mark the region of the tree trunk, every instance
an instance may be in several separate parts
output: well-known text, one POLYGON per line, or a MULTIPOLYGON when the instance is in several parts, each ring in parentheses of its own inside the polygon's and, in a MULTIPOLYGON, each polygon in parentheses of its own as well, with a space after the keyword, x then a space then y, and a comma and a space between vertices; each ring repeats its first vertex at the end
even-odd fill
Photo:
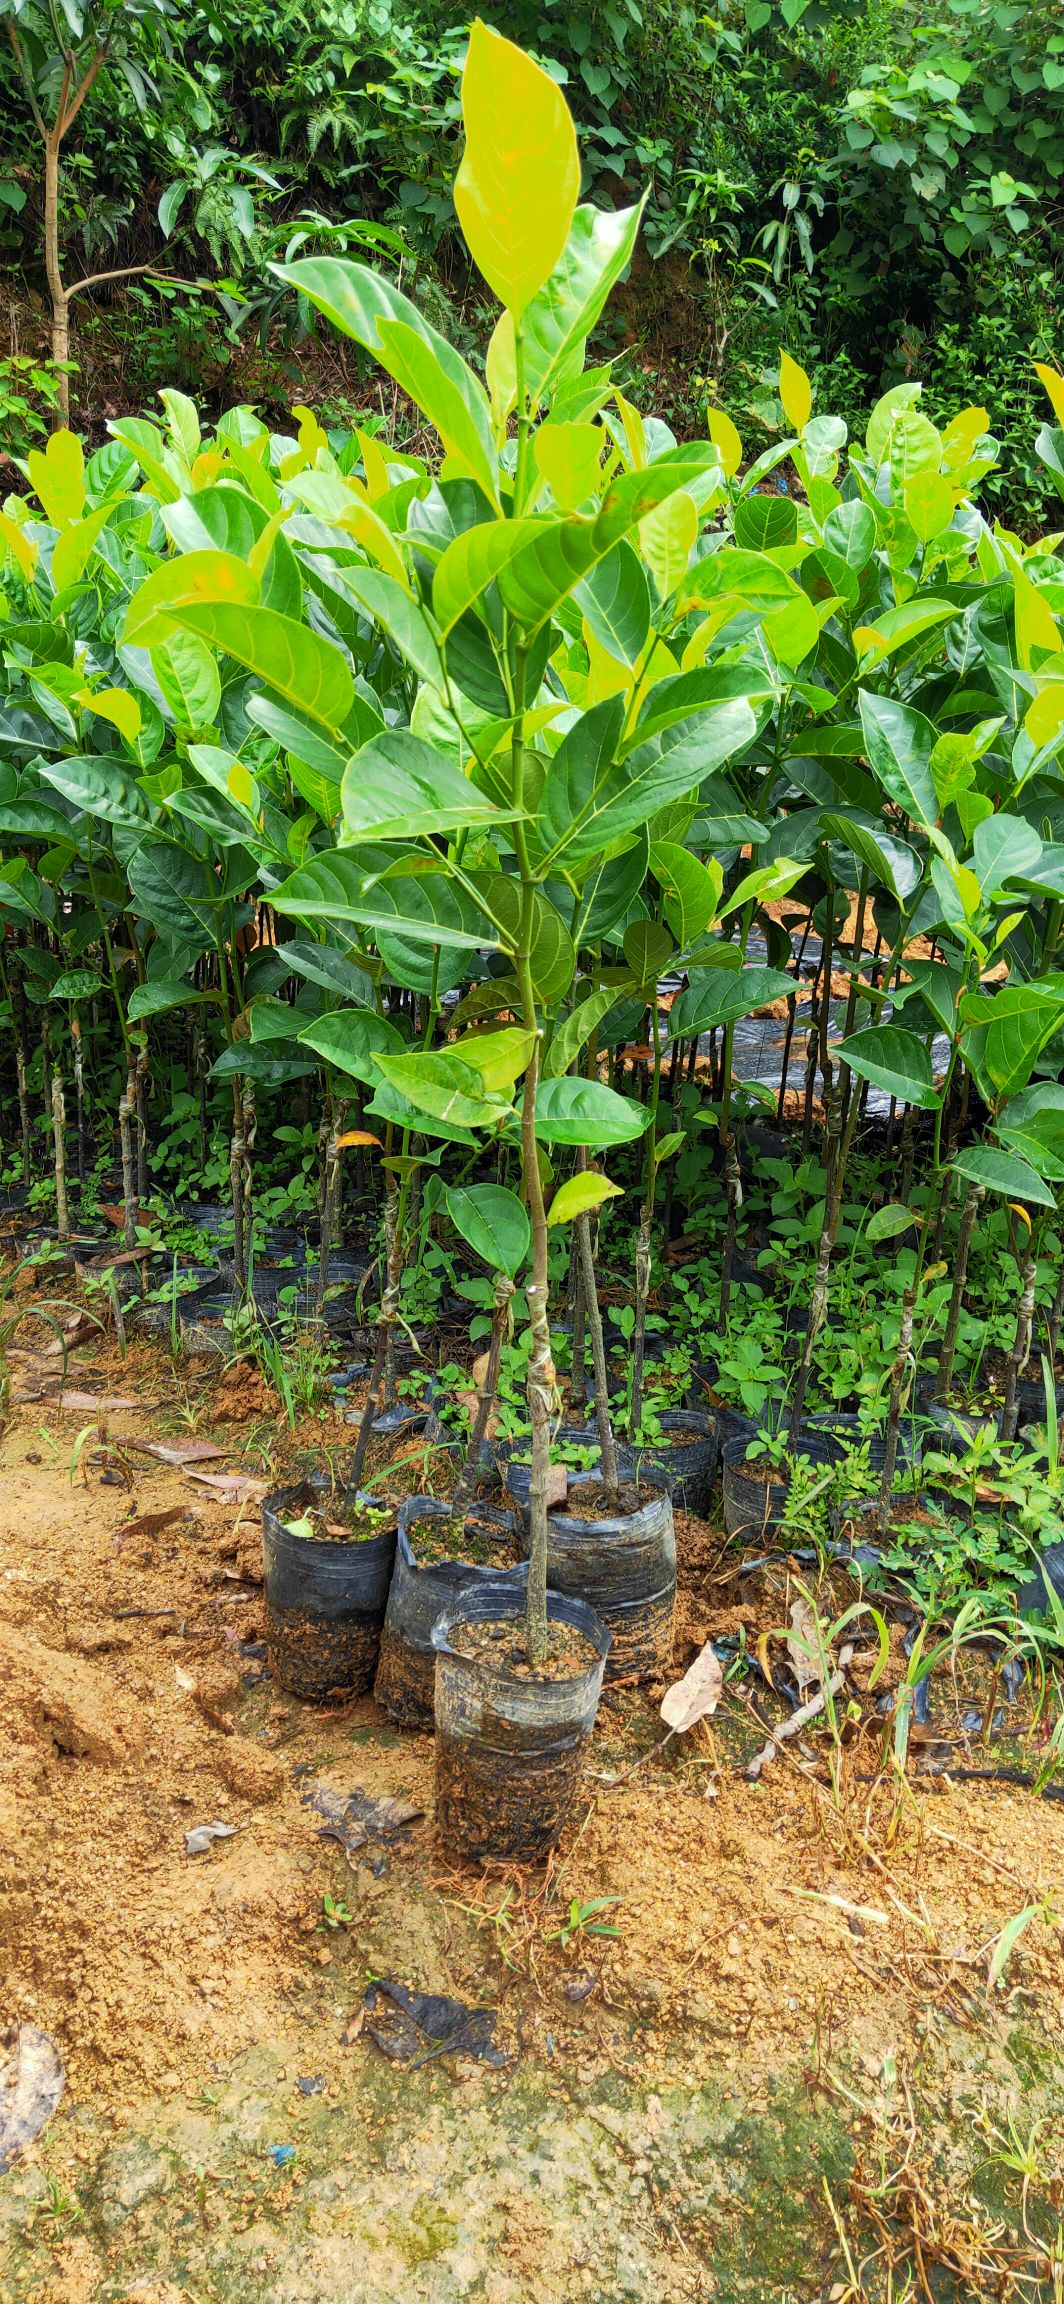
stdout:
POLYGON ((60 1239, 68 1238, 70 1230, 67 1194, 65 1129, 66 1125, 65 1102, 61 1076, 57 1068, 53 1076, 51 1096, 56 1191, 57 1227, 60 1239))
POLYGON ((618 1487, 618 1474, 615 1442, 609 1413, 608 1376, 601 1316, 596 1287, 589 1220, 586 1214, 575 1219, 579 1241, 585 1310, 591 1339, 595 1382, 595 1409, 600 1448, 602 1477, 606 1489, 615 1494, 618 1487))
POLYGON ((1021 1266, 1022 1290, 1017 1315, 1016 1333, 1009 1361, 1000 1430, 1001 1441, 1008 1444, 1015 1438, 1018 1420, 1018 1387, 1020 1378, 1029 1360, 1035 1297, 1036 1263, 1034 1257, 1028 1257, 1021 1266))
POLYGON ((933 1396, 936 1403, 943 1404, 948 1400, 965 1286, 971 1241, 980 1206, 985 1196, 985 1187, 973 1181, 969 1186, 960 1220, 953 1284, 933 1396))
POLYGON ((904 1290, 898 1345, 891 1371, 888 1415, 885 1438, 885 1451, 880 1483, 876 1520, 878 1532, 883 1535, 889 1526, 892 1492, 897 1455, 900 1415, 906 1372, 911 1351, 916 1290, 912 1285, 904 1290))
POLYGON ((57 110, 56 125, 45 140, 44 253, 51 308, 51 359, 61 371, 57 376, 57 429, 69 426, 70 416, 69 378, 64 366, 69 360, 69 301, 63 284, 59 250, 59 160, 62 122, 69 85, 69 72, 65 76, 57 110))
POLYGON ((502 1351, 511 1319, 510 1305, 515 1283, 503 1273, 495 1275, 491 1334, 484 1378, 479 1390, 477 1410, 463 1467, 453 1496, 452 1517, 456 1525, 475 1494, 480 1478, 480 1455, 486 1434, 491 1409, 497 1390, 502 1351))

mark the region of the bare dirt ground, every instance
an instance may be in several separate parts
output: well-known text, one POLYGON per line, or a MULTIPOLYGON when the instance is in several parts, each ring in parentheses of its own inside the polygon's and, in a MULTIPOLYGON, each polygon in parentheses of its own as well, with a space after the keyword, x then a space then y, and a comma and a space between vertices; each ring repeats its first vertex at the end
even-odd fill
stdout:
MULTIPOLYGON (((59 2113, 0 2183, 0 2304, 144 2303, 373 2304, 381 2300, 759 2299, 1060 2297, 1064 2053, 1064 1806, 1017 1789, 915 1774, 907 1791, 876 1778, 868 1735, 849 1746, 833 1784, 823 1740, 780 1753, 755 1784, 741 1762, 765 1732, 732 1694, 719 1716, 628 1773, 661 1737, 654 1690, 608 1693, 568 1839, 546 1873, 453 1868, 434 1839, 432 1739, 393 1730, 368 1698, 338 1711, 296 1704, 264 1674, 258 1496, 294 1447, 256 1370, 177 1376, 161 1351, 108 1360, 93 1344, 67 1370, 65 1408, 49 1393, 16 1407, 0 1449, 0 2022, 38 2025, 58 2044, 68 2082, 59 2113), (497 2010, 497 2067, 462 2054, 397 2064, 380 2047, 363 2003, 375 1978, 497 2010), (320 1788, 403 1799, 418 1813, 398 1836, 344 1856, 310 1801, 320 1788), (207 1822, 232 1827, 203 1854, 186 1854, 186 1834, 207 1822), (219 1450, 178 1465, 143 1452, 146 1443, 219 1450)), ((709 1635, 757 1641, 786 1623, 796 1573, 783 1560, 738 1583, 712 1528, 681 1520, 677 1670, 709 1635)), ((334 1419, 297 1436, 304 1443, 350 1439, 334 1419)))

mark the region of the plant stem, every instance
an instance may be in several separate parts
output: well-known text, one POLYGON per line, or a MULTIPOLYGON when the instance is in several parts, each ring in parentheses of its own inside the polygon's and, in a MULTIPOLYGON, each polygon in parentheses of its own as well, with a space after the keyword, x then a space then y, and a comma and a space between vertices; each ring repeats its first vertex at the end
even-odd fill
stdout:
POLYGON ((1004 1445, 1015 1439, 1018 1420, 1018 1391, 1019 1381, 1030 1355, 1036 1279, 1036 1259, 1032 1253, 1021 1264, 1022 1289, 1017 1314, 1016 1332, 1009 1360, 999 1437, 1004 1445))
POLYGON ((578 1237, 585 1308, 591 1340, 595 1381, 595 1409, 600 1448, 602 1480, 608 1492, 615 1496, 619 1485, 615 1442, 609 1413, 608 1394, 608 1376, 601 1315, 596 1286, 588 1216, 584 1214, 574 1220, 578 1237))
POLYGON ((53 1075, 51 1098, 54 1152, 57 1218, 57 1229, 61 1239, 68 1238, 70 1229, 67 1194, 65 1129, 66 1125, 65 1101, 61 1075, 57 1066, 53 1075))
POLYGON ((945 1404, 949 1395, 972 1237, 980 1206, 985 1197, 985 1187, 973 1181, 969 1186, 960 1220, 953 1283, 933 1396, 936 1404, 945 1404))
POLYGON ((904 1289, 902 1311, 897 1350, 891 1368, 888 1416, 886 1428, 884 1460, 881 1475, 876 1518, 877 1529, 881 1535, 886 1532, 889 1522, 898 1444, 900 1415, 906 1374, 912 1345, 913 1317, 917 1291, 914 1284, 904 1289))
POLYGON ((480 1477, 480 1459, 492 1405, 496 1394, 503 1348, 510 1320, 510 1304, 515 1284, 506 1274, 496 1273, 494 1284, 494 1303, 487 1363, 483 1381, 479 1389, 477 1411, 463 1467, 453 1497, 453 1517, 456 1522, 474 1496, 480 1477))

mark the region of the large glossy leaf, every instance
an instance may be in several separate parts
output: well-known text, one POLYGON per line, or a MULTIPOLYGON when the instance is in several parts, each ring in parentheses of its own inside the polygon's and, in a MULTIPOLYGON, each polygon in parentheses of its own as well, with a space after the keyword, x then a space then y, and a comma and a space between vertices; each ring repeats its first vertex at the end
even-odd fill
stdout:
POLYGON ((533 406, 552 395, 561 380, 582 364, 584 342, 599 317, 610 292, 630 261, 635 248, 643 203, 614 212, 583 205, 576 210, 567 243, 548 281, 525 310, 523 335, 525 389, 533 406))
POLYGON ((1039 1054, 1064 1023, 1064 979, 1052 977, 1025 984, 1005 984, 993 992, 970 993, 959 1002, 962 1053, 986 1101, 993 1105, 1003 1098, 1011 1098, 1027 1085, 1039 1054))
POLYGON ((145 840, 128 860, 128 879, 138 913, 170 938, 184 942, 197 949, 204 949, 211 940, 215 906, 221 901, 222 891, 208 865, 176 842, 167 840, 145 840))
POLYGON ((462 110, 467 142, 452 194, 469 252, 492 290, 517 320, 550 277, 566 246, 580 186, 580 166, 573 122, 560 87, 528 54, 478 19, 472 25, 462 81, 462 110))
POLYGON ((882 825, 856 811, 828 810, 822 816, 823 831, 828 840, 841 842, 871 875, 872 882, 885 886, 899 904, 906 904, 921 880, 923 868, 920 859, 910 847, 887 832, 882 825))
POLYGON ((597 1171, 585 1170, 567 1178, 559 1187, 552 1198, 547 1218, 548 1225, 552 1227, 570 1222, 602 1205, 609 1199, 621 1196, 622 1188, 597 1171))
POLYGON ((190 983, 181 979, 156 978, 133 987, 128 999, 127 1014, 129 1021, 139 1021, 194 1004, 218 1003, 221 995, 214 991, 195 991, 190 983))
POLYGON ((887 798, 927 831, 938 823, 939 804, 930 762, 937 739, 937 731, 925 716, 894 698, 862 690, 858 698, 868 760, 887 798))
POLYGON ((485 1092, 479 1072, 448 1051, 420 1051, 383 1057, 379 1060, 382 1077, 419 1111, 443 1122, 468 1128, 493 1127, 508 1116, 512 1108, 510 1099, 485 1092))
POLYGON ((544 1077, 560 1077, 567 1072, 591 1037, 622 995, 621 988, 616 983, 606 986, 601 986, 589 993, 563 1018, 550 1043, 542 1067, 544 1077))
POLYGON ((343 590, 354 598, 370 619, 385 631, 422 680, 438 687, 442 678, 438 646, 428 620, 418 605, 395 579, 376 569, 348 568, 343 575, 343 590))
POLYGON ((499 943, 499 933, 467 894, 437 873, 383 880, 349 851, 336 851, 308 862, 271 894, 272 906, 286 915, 335 923, 348 921, 373 928, 391 929, 418 942, 490 949, 499 943))
POLYGON ((87 817, 148 830, 156 816, 144 793, 124 765, 110 758, 95 754, 83 754, 56 761, 40 761, 40 775, 87 817))
MULTIPOLYGON (((575 972, 576 952, 569 930, 555 907, 538 888, 534 895, 532 936, 529 959, 534 991, 539 1002, 550 1007, 568 992, 575 972)), ((475 882, 500 923, 506 949, 515 950, 520 937, 522 906, 520 883, 508 874, 479 875, 475 882)))
POLYGON ((1012 1200, 1028 1201, 1037 1206, 1056 1207, 1055 1196, 1028 1161, 1016 1152, 999 1150, 996 1146, 978 1144, 964 1149, 957 1154, 954 1163, 955 1172, 967 1180, 981 1184, 988 1190, 1001 1194, 1012 1200))
POLYGON ((163 701, 181 730, 206 729, 213 725, 220 709, 221 685, 216 662, 205 642, 194 633, 176 626, 166 640, 153 644, 150 651, 153 669, 163 701))
POLYGON ((681 947, 688 947, 707 931, 717 916, 723 888, 723 870, 715 857, 706 864, 676 842, 663 841, 651 843, 650 866, 661 887, 666 918, 681 947))
POLYGON ((996 813, 975 826, 970 864, 977 877, 984 899, 989 899, 1010 879, 1017 877, 1025 879, 1036 871, 1043 853, 1043 844, 1037 832, 1024 819, 1005 813, 996 813))
POLYGON ((401 1054, 405 1048, 402 1037, 393 1025, 372 1011, 346 1009, 335 1010, 304 1025, 298 1032, 300 1042, 350 1076, 375 1086, 381 1077, 378 1060, 382 1055, 401 1054))
POLYGON ((669 1023, 670 1037, 674 1039, 694 1037, 726 1025, 794 993, 796 988, 794 980, 782 971, 760 966, 718 966, 693 976, 673 1006, 669 1023))
POLYGON ((612 697, 583 716, 566 735, 547 771, 537 816, 536 836, 544 855, 571 870, 604 851, 620 838, 646 824, 672 802, 691 792, 701 780, 752 741, 757 725, 746 699, 736 698, 674 725, 637 747, 622 761, 615 757, 622 715, 621 699, 612 697))
POLYGON ((620 663, 634 667, 642 653, 649 633, 651 612, 648 582, 639 556, 626 540, 621 540, 574 590, 574 600, 599 645, 620 663))
POLYGON ((384 730, 350 759, 343 777, 342 799, 345 836, 352 841, 372 839, 416 839, 464 827, 482 827, 514 819, 519 810, 500 810, 435 748, 407 730, 384 730))
POLYGON ((339 329, 370 351, 433 425, 448 451, 465 465, 493 503, 497 502, 497 470, 490 407, 486 394, 464 359, 428 321, 422 312, 379 274, 346 259, 321 256, 269 267, 276 276, 303 295, 339 329))
POLYGON ((288 942, 275 947, 278 959, 294 973, 313 983, 320 985, 363 1007, 372 1006, 373 986, 371 977, 332 945, 295 942, 288 942))
POLYGON ((178 620, 213 646, 260 676, 276 694, 334 734, 340 733, 353 707, 355 694, 351 672, 341 652, 308 626, 265 609, 211 604, 181 606, 178 620))
POLYGON ((936 1109, 941 1099, 934 1085, 930 1056, 924 1043, 913 1033, 898 1025, 871 1026, 846 1039, 838 1049, 839 1058, 854 1072, 901 1102, 925 1109, 936 1109))
POLYGON ((465 1243, 492 1271, 501 1271, 514 1280, 527 1259, 531 1242, 531 1227, 526 1209, 513 1191, 492 1183, 480 1183, 467 1186, 453 1185, 445 1189, 445 1201, 449 1218, 465 1243))
POLYGON ((260 600, 260 579, 246 561, 229 552, 210 549, 183 553, 162 563, 137 590, 127 608, 122 635, 123 646, 151 647, 168 638, 182 618, 177 612, 196 606, 251 608, 260 600))
POLYGON ((639 1139, 649 1124, 649 1111, 630 1098, 618 1094, 601 1083, 566 1075, 541 1081, 537 1089, 536 1134, 542 1142, 580 1145, 592 1150, 639 1139))

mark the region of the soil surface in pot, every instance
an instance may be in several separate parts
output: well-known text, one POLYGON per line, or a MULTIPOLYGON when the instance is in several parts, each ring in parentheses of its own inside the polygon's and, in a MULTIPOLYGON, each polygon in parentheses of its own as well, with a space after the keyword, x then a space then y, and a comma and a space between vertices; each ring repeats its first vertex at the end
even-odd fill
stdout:
POLYGON ((347 1544, 370 1541, 384 1533, 393 1522, 393 1515, 387 1510, 345 1504, 342 1494, 324 1499, 319 1505, 310 1501, 294 1510, 291 1517, 279 1523, 290 1534, 308 1541, 347 1544))
POLYGON ((419 1567, 451 1561, 477 1566, 492 1566, 504 1571, 516 1564, 519 1557, 515 1534, 477 1517, 474 1506, 467 1518, 456 1523, 439 1514, 407 1522, 407 1530, 419 1567))
POLYGON ((494 1622, 462 1623, 451 1633, 451 1645, 458 1653, 485 1663, 505 1677, 530 1682, 558 1682, 574 1679, 593 1668, 599 1652, 582 1634, 564 1623, 548 1624, 546 1658, 535 1665, 528 1658, 523 1622, 509 1618, 494 1622))
POLYGON ((568 1519, 596 1522, 607 1519, 634 1515, 656 1496, 659 1492, 638 1486, 633 1482, 623 1481, 614 1490, 601 1481, 570 1483, 566 1500, 554 1509, 568 1519))

